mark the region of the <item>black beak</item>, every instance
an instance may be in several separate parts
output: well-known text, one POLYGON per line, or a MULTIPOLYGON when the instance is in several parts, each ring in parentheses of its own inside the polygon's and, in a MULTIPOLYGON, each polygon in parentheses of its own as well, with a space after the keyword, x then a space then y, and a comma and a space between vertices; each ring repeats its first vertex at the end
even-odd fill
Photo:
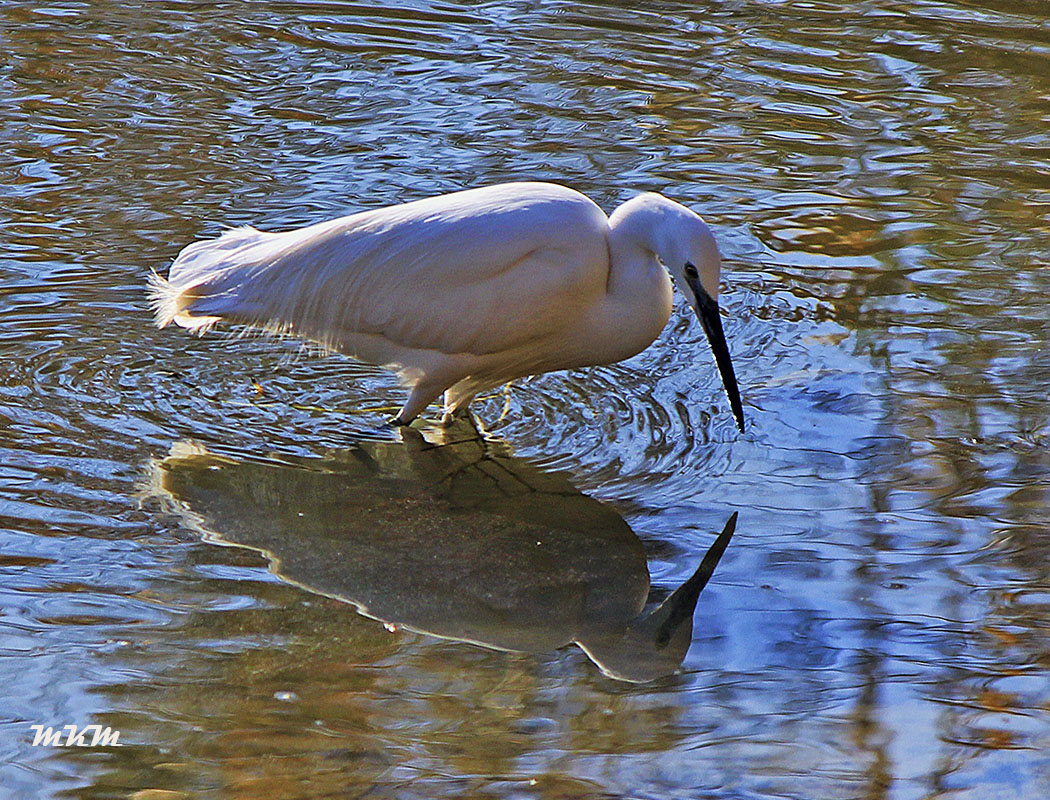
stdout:
POLYGON ((739 391, 721 322, 718 304, 706 291, 698 280, 686 279, 696 297, 698 316, 711 348, 730 404, 732 413, 741 432, 745 431, 742 406, 739 391))

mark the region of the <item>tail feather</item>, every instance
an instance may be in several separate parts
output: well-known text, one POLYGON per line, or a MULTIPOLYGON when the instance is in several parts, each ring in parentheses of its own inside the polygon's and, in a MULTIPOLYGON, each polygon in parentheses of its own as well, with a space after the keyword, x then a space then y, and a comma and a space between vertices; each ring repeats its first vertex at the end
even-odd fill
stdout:
POLYGON ((163 328, 172 322, 179 311, 179 291, 167 280, 154 271, 148 276, 148 289, 149 303, 154 315, 155 324, 159 328, 163 328))
POLYGON ((198 333, 202 333, 219 321, 220 317, 210 316, 196 316, 185 310, 195 298, 190 291, 181 288, 153 271, 148 279, 149 287, 148 293, 150 306, 154 313, 154 320, 157 327, 162 328, 173 322, 182 327, 198 333))
POLYGON ((167 279, 153 271, 149 277, 149 302, 154 314, 157 327, 162 328, 173 322, 182 327, 201 334, 219 321, 221 317, 207 314, 197 315, 190 306, 202 296, 193 290, 213 277, 226 266, 238 250, 260 241, 268 235, 248 225, 226 231, 219 238, 191 243, 180 252, 173 263, 167 279))

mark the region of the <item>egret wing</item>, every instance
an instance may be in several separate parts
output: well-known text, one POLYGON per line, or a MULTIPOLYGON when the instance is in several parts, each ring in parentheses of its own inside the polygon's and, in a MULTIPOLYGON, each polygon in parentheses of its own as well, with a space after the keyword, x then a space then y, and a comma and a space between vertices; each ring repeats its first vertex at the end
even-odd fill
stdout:
POLYGON ((233 230, 216 240, 189 245, 175 261, 168 280, 183 296, 178 310, 184 319, 222 319, 300 334, 336 349, 349 350, 356 335, 369 334, 383 337, 401 347, 478 355, 512 349, 565 329, 588 294, 603 292, 608 271, 607 220, 603 212, 583 194, 551 184, 513 184, 466 191, 363 213, 285 233, 263 233, 250 228, 233 230))

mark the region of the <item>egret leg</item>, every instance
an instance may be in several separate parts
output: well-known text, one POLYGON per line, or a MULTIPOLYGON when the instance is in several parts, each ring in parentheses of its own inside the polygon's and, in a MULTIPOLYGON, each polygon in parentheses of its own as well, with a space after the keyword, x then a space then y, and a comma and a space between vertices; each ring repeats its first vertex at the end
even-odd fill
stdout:
POLYGON ((453 425, 458 420, 473 420, 474 416, 468 406, 463 406, 457 409, 451 410, 446 408, 442 417, 441 424, 446 427, 453 425))
POLYGON ((470 421, 477 430, 477 425, 474 417, 470 411, 469 406, 474 397, 474 393, 464 394, 455 391, 455 386, 444 391, 444 411, 441 424, 446 427, 453 425, 456 419, 465 419, 470 421))
POLYGON ((422 411, 442 393, 444 387, 436 387, 432 384, 419 383, 412 388, 405 404, 391 422, 392 425, 399 426, 409 425, 422 411))

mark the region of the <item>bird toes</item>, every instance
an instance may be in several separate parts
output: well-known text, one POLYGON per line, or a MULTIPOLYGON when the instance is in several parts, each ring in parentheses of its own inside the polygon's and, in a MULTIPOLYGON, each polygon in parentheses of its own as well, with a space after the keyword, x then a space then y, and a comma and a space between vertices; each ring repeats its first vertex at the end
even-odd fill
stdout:
POLYGON ((446 409, 441 419, 441 425, 444 427, 451 427, 458 421, 467 421, 472 424, 476 424, 475 417, 468 407, 464 405, 452 410, 446 409))
POLYGON ((481 422, 475 414, 468 407, 462 407, 453 412, 446 411, 441 420, 441 425, 446 429, 450 429, 462 426, 463 430, 468 430, 473 433, 475 437, 484 437, 485 430, 481 422))

